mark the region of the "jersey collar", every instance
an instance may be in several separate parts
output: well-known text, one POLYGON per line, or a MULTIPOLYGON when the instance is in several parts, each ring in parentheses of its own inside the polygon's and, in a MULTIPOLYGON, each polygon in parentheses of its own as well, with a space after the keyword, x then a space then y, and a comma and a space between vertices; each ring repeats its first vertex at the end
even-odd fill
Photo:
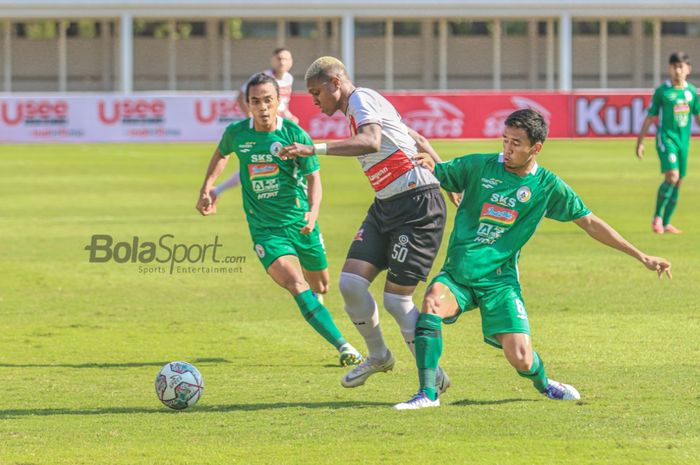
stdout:
MULTIPOLYGON (((278 115, 277 117, 276 126, 276 130, 281 130, 283 126, 283 119, 282 117, 278 115)), ((249 129, 254 131, 254 118, 250 116, 249 121, 249 129)))
MULTIPOLYGON (((526 175, 531 174, 529 175, 534 175, 537 171, 539 166, 537 162, 535 162, 535 163, 531 169, 526 175)), ((499 152, 498 162, 502 164, 504 163, 504 157, 502 151, 500 154, 499 152)))

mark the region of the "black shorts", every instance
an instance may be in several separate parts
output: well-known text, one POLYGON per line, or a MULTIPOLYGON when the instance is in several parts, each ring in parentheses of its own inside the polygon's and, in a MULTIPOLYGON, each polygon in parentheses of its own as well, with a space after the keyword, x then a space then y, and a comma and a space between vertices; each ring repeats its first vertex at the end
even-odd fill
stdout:
POLYGON ((388 269, 387 280, 400 285, 415 285, 420 281, 426 281, 441 244, 446 218, 446 208, 444 199, 438 186, 428 186, 401 194, 386 200, 375 199, 368 212, 350 247, 347 258, 362 260, 372 264, 381 270, 388 269))

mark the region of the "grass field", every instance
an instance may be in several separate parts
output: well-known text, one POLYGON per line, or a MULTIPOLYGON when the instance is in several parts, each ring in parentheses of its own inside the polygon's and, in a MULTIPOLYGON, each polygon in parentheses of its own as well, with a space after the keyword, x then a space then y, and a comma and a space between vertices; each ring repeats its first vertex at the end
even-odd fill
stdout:
MULTIPOLYGON (((305 324, 289 296, 268 279, 252 251, 237 192, 226 193, 215 217, 203 218, 193 208, 213 144, 0 146, 0 381, 0 464, 408 464, 700 464, 700 244, 700 171, 697 139, 674 223, 687 232, 680 236, 654 236, 650 230, 650 218, 660 177, 652 143, 644 163, 633 158, 633 141, 580 141, 548 141, 539 161, 572 184, 590 208, 644 250, 673 260, 674 280, 660 281, 636 261, 594 242, 574 225, 545 221, 522 253, 521 276, 535 343, 552 378, 574 384, 582 394, 582 402, 552 402, 539 395, 509 367, 502 355, 482 342, 478 312, 463 317, 457 325, 445 328, 445 349, 442 362, 454 382, 440 409, 395 413, 390 406, 409 397, 417 388, 414 364, 391 317, 383 311, 384 333, 398 360, 393 373, 372 377, 365 386, 350 391, 341 387, 335 352, 305 324), (238 271, 226 274, 142 273, 138 263, 89 263, 85 248, 93 234, 110 234, 118 241, 154 240, 171 233, 180 244, 206 244, 218 236, 222 254, 247 257, 238 271), (161 364, 180 359, 196 363, 206 380, 205 395, 195 409, 171 412, 159 403, 153 391, 153 380, 161 364)), ((323 158, 324 201, 320 221, 328 249, 333 288, 325 300, 348 340, 363 345, 344 313, 336 282, 347 248, 371 200, 371 191, 354 160, 323 158)), ((499 142, 436 142, 444 158, 471 152, 499 150, 499 142)))

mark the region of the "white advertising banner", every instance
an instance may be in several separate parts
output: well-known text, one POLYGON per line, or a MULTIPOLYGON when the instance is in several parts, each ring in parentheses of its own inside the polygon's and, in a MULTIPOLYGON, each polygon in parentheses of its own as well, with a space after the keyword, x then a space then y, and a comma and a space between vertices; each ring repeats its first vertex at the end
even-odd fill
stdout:
POLYGON ((130 95, 122 96, 111 94, 95 94, 80 96, 22 96, 0 97, 0 143, 55 141, 71 142, 150 141, 217 141, 228 124, 244 117, 236 104, 236 92, 225 94, 130 95))

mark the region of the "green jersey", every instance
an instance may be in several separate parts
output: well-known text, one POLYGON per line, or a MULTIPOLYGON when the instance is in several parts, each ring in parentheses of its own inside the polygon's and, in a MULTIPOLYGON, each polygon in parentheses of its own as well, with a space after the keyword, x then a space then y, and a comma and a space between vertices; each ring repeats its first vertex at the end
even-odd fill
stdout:
POLYGON ((471 285, 476 281, 499 270, 516 272, 517 262, 520 250, 534 233, 542 218, 546 217, 561 221, 572 221, 591 213, 575 192, 557 176, 544 168, 537 166, 524 177, 505 171, 502 154, 475 154, 454 159, 449 162, 437 164, 434 173, 444 189, 451 192, 463 192, 463 199, 457 211, 454 227, 449 242, 446 261, 443 267, 458 282, 465 285, 471 285))
POLYGON ((320 169, 317 156, 285 160, 280 159, 277 155, 282 147, 296 142, 307 145, 313 144, 310 136, 296 124, 286 119, 278 118, 276 131, 270 132, 259 132, 254 129, 252 117, 227 126, 218 147, 219 152, 225 157, 234 152, 239 159, 243 204, 250 229, 278 228, 305 223, 304 215, 309 209, 306 176, 320 169))
POLYGON ((648 116, 658 116, 661 111, 659 132, 662 137, 668 138, 684 147, 689 145, 692 123, 691 115, 700 114, 700 104, 696 87, 690 83, 686 82, 683 88, 677 88, 673 86, 672 82, 668 80, 655 90, 648 111, 648 116))

